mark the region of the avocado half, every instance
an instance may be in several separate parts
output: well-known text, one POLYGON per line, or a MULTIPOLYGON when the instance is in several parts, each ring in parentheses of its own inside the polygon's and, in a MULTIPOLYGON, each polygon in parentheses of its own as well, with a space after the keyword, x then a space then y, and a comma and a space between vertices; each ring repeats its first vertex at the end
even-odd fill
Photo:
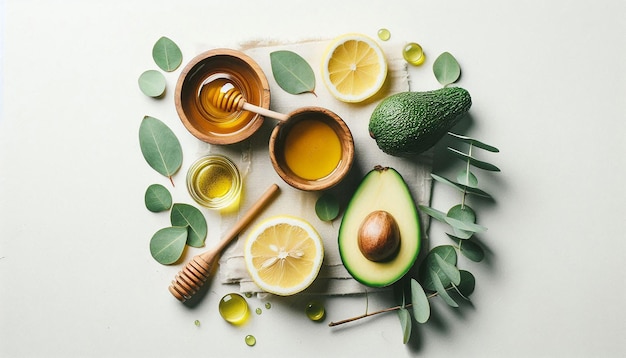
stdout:
POLYGON ((339 231, 338 242, 339 250, 343 264, 351 275, 358 281, 365 285, 372 287, 384 287, 392 284, 404 276, 413 265, 419 253, 421 238, 421 233, 417 208, 407 185, 401 175, 393 168, 377 166, 365 176, 355 192, 348 205, 344 214, 339 231), (368 215, 376 210, 382 210, 391 214, 397 222, 400 233, 400 245, 395 256, 385 261, 380 262, 372 261, 366 258, 359 249, 358 238, 359 227, 368 215))

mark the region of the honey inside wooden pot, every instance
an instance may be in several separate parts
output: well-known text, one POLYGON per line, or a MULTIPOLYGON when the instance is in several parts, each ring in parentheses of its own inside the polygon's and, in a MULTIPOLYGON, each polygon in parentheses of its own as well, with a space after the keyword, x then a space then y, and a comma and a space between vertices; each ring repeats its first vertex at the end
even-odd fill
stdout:
POLYGON ((336 169, 341 160, 342 152, 342 148, 340 140, 338 136, 332 128, 322 120, 313 117, 309 119, 304 119, 295 123, 285 138, 284 156, 287 165, 292 172, 301 178, 309 180, 318 180, 328 176, 336 169))
POLYGON ((248 102, 264 109, 268 109, 270 98, 269 85, 263 72, 257 63, 251 58, 240 51, 229 49, 215 49, 204 52, 192 59, 182 71, 177 83, 175 91, 175 105, 179 116, 184 125, 194 136, 203 141, 213 144, 230 144, 239 142, 249 137, 259 129, 263 122, 263 116, 247 111, 225 111, 216 106, 212 102, 213 93, 228 84, 232 86, 245 97, 248 102))
POLYGON ((279 123, 275 128, 270 139, 270 157, 275 170, 284 181, 295 188, 312 191, 326 189, 335 185, 343 179, 351 167, 354 154, 354 145, 351 133, 344 121, 334 113, 326 109, 318 107, 305 107, 290 113, 287 121, 279 123))

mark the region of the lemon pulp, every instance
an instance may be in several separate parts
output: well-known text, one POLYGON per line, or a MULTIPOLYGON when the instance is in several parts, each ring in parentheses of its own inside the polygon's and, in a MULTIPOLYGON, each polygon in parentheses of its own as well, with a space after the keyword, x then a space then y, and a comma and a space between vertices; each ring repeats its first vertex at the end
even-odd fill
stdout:
POLYGON ((363 101, 375 95, 383 86, 387 73, 387 63, 383 52, 376 42, 365 35, 355 34, 348 34, 339 37, 330 44, 325 58, 322 64, 322 77, 331 94, 341 101, 354 103, 363 101))
MULTIPOLYGON (((319 272, 323 258, 323 245, 318 233, 305 221, 298 218, 286 216, 278 216, 267 220, 256 226, 249 235, 244 248, 244 257, 248 271, 256 284, 262 289, 268 292, 283 296, 295 294, 307 288, 314 280, 319 272)), ((266 305, 268 309, 272 306, 266 305)))

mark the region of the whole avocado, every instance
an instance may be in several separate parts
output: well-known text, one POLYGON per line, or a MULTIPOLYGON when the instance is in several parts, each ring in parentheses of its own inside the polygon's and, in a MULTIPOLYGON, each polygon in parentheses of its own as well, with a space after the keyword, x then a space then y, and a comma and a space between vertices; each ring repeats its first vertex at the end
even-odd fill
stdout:
POLYGON ((430 148, 440 140, 469 110, 472 104, 470 95, 468 91, 459 87, 445 87, 437 90, 422 92, 404 92, 395 94, 386 98, 374 109, 369 122, 369 132, 371 137, 376 140, 378 147, 386 153, 395 156, 413 156, 422 153, 430 148))

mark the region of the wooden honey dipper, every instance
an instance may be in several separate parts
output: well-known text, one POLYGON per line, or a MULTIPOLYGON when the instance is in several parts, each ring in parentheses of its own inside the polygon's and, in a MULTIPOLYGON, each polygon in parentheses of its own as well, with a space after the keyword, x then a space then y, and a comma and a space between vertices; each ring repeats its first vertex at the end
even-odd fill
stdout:
POLYGON ((169 290, 179 301, 184 302, 193 296, 205 282, 212 272, 213 268, 224 248, 261 212, 274 196, 278 192, 279 188, 276 184, 272 184, 266 191, 246 212, 235 224, 220 242, 212 249, 203 253, 193 257, 176 276, 169 287, 169 290))
POLYGON ((245 110, 282 121, 288 120, 289 116, 285 114, 279 113, 247 102, 242 93, 230 83, 226 83, 218 89, 209 93, 210 99, 214 106, 226 112, 233 112, 239 110, 245 110))

